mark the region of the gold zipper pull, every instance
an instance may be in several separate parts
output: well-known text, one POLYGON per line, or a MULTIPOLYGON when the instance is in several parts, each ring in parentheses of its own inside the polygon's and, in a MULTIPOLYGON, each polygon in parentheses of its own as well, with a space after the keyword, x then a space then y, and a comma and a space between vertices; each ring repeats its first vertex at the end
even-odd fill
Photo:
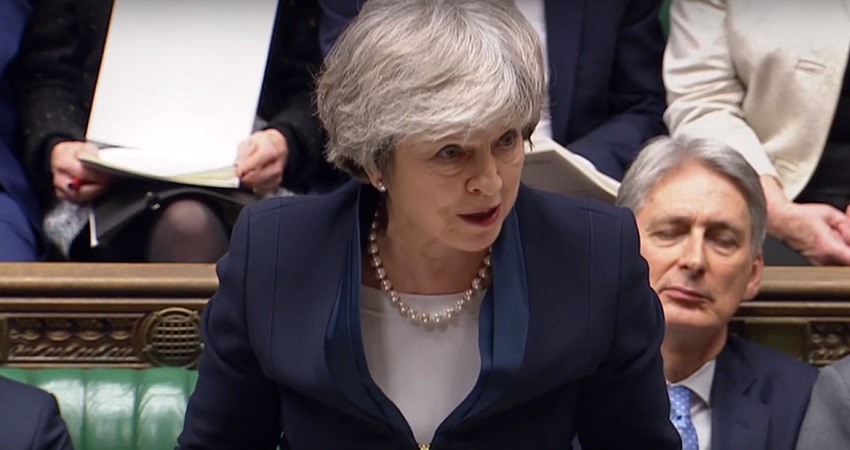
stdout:
POLYGON ((430 450, 430 444, 419 444, 419 450, 430 450))

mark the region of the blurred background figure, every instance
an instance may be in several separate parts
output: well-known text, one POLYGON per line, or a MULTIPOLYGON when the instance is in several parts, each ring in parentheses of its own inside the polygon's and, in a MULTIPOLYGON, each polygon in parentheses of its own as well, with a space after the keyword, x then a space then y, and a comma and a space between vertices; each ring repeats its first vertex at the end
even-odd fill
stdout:
POLYGON ((14 99, 15 92, 9 80, 10 64, 18 52, 20 41, 32 8, 28 0, 7 0, 0 3, 0 261, 35 261, 43 256, 43 247, 40 242, 41 216, 37 201, 18 158, 20 148, 18 144, 17 122, 14 99))
MULTIPOLYGON (((544 115, 535 132, 552 139, 588 160, 600 171, 619 181, 645 142, 655 136, 668 134, 662 119, 665 106, 664 90, 661 74, 661 63, 665 41, 658 17, 661 0, 609 0, 601 1, 513 0, 517 7, 536 30, 541 40, 548 69, 548 116, 544 115)), ((337 37, 359 10, 366 0, 320 0, 324 11, 321 27, 322 49, 327 52, 337 37)))
POLYGON ((758 172, 767 201, 769 238, 765 245, 765 263, 788 265, 807 264, 850 265, 850 221, 846 213, 850 197, 850 88, 846 69, 850 44, 850 13, 844 0, 827 0, 815 2, 779 2, 772 0, 674 0, 671 7, 669 40, 664 63, 664 73, 669 105, 664 117, 672 135, 719 139, 741 153, 758 172))
POLYGON ((317 40, 319 8, 315 0, 280 1, 258 112, 258 129, 239 148, 236 166, 243 190, 219 190, 117 177, 83 166, 77 155, 98 150, 94 144, 83 141, 111 12, 111 0, 38 0, 35 7, 16 69, 25 162, 46 210, 59 205, 64 208, 52 216, 46 233, 66 257, 75 260, 214 262, 224 253, 233 221, 241 208, 261 197, 275 194, 282 188, 297 193, 334 188, 340 178, 322 158, 323 138, 312 108, 313 79, 322 59, 317 40), (86 215, 73 205, 93 205, 98 216, 108 218, 97 231, 105 236, 98 247, 91 249, 86 215), (85 182, 79 187, 70 182, 76 179, 85 182))

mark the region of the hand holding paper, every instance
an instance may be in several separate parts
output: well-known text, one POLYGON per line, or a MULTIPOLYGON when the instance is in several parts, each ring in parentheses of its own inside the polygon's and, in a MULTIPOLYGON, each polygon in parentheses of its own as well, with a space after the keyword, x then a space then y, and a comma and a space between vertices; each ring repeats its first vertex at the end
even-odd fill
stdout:
MULTIPOLYGON (((201 0, 146 0, 115 0, 86 134, 88 140, 116 147, 100 151, 99 158, 86 158, 86 162, 115 173, 201 186, 235 188, 240 184, 233 164, 237 157, 237 145, 251 132, 266 66, 278 0, 256 0, 249 2, 209 2, 201 0)), ((282 176, 282 169, 265 168, 268 164, 246 167, 258 172, 241 181, 261 190, 268 190, 275 176, 282 176)))
POLYGON ((250 138, 240 143, 238 150, 236 165, 236 173, 239 178, 242 187, 251 190, 256 194, 266 194, 277 190, 282 181, 288 155, 288 147, 285 137, 278 131, 274 129, 269 129, 254 132, 250 138))
POLYGON ((111 180, 111 175, 84 165, 80 159, 80 155, 96 155, 98 151, 96 144, 79 141, 66 141, 55 145, 51 152, 51 168, 55 193, 60 200, 67 200, 78 204, 90 202, 105 192, 111 180))

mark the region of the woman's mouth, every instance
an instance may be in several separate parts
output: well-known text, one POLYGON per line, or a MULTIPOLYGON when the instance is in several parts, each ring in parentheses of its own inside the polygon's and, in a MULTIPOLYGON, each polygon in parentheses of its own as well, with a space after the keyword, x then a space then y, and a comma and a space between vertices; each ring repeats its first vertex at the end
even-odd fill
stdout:
POLYGON ((468 214, 464 214, 458 215, 461 219, 470 224, 483 227, 489 226, 495 223, 499 219, 501 210, 501 204, 496 206, 479 212, 468 214))

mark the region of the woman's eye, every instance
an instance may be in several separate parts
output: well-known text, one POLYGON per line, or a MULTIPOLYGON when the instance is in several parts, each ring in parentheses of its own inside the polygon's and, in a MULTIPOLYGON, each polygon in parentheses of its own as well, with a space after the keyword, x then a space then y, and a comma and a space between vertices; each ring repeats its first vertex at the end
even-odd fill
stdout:
POLYGON ((513 147, 517 139, 517 135, 516 131, 510 131, 504 135, 499 139, 498 144, 503 147, 513 147))
POLYGON ((455 146, 448 146, 443 148, 438 152, 436 156, 440 159, 445 160, 452 160, 456 159, 462 155, 462 151, 459 147, 455 146))

